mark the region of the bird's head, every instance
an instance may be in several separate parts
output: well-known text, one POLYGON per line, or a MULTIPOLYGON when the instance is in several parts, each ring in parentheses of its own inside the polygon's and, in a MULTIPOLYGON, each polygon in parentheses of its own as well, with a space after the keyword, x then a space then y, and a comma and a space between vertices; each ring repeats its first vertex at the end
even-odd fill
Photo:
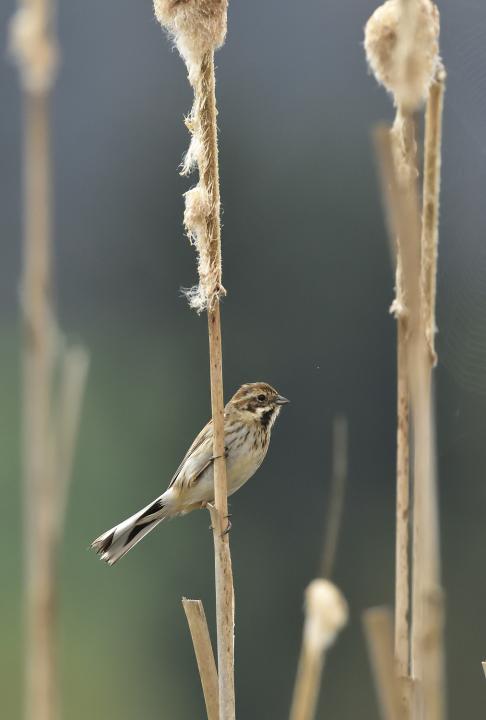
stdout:
POLYGON ((266 383, 262 382, 243 384, 230 401, 231 405, 237 410, 247 416, 247 419, 257 420, 264 428, 271 428, 277 417, 283 405, 289 402, 286 398, 280 395, 273 387, 266 383))

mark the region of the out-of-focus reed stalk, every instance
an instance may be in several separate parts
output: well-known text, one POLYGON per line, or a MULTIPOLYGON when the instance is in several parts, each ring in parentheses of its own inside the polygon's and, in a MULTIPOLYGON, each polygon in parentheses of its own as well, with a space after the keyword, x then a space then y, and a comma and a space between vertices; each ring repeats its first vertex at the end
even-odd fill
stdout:
POLYGON ((205 701, 208 720, 219 720, 219 701, 218 678, 210 637, 202 601, 183 598, 182 602, 188 623, 194 648, 205 701))
POLYGON ((397 510, 395 645, 398 673, 405 677, 412 673, 413 679, 421 682, 424 708, 428 718, 443 718, 443 660, 441 646, 440 563, 437 497, 434 452, 431 370, 436 361, 434 346, 435 322, 435 301, 440 173, 440 131, 444 74, 438 50, 439 22, 438 10, 430 0, 389 0, 376 10, 366 26, 365 43, 368 61, 376 77, 393 95, 397 112, 390 139, 384 131, 379 134, 383 190, 388 202, 388 213, 397 246, 396 298, 392 308, 397 319, 398 359, 397 510), (421 227, 417 185, 418 172, 415 133, 415 112, 427 100, 423 210, 421 227), (409 531, 409 396, 411 400, 413 436, 413 511, 412 590, 410 590, 409 531), (412 602, 412 628, 409 623, 410 595, 412 602))
POLYGON ((401 701, 394 654, 393 631, 393 617, 389 608, 383 607, 367 609, 363 614, 363 622, 380 706, 382 720, 404 720, 403 707, 401 701))
POLYGON ((219 710, 221 720, 232 720, 235 716, 234 673, 234 593, 229 538, 226 529, 228 512, 224 430, 224 402, 223 395, 220 300, 225 291, 222 285, 221 254, 220 208, 214 64, 214 52, 225 40, 227 15, 227 0, 186 0, 182 3, 171 0, 154 0, 155 13, 158 19, 172 36, 181 55, 186 63, 190 82, 194 90, 194 105, 186 123, 192 134, 192 140, 181 171, 186 174, 196 167, 199 172, 199 180, 196 186, 186 193, 186 205, 184 222, 189 238, 196 248, 198 255, 199 285, 186 292, 191 306, 199 312, 207 310, 208 319, 213 437, 215 504, 211 511, 214 541, 219 693, 219 710))
POLYGON ((21 299, 23 319, 23 434, 22 445, 24 500, 24 532, 25 656, 25 720, 56 720, 59 716, 59 686, 56 638, 58 611, 57 563, 63 526, 65 506, 87 368, 87 354, 77 347, 60 353, 61 342, 53 316, 51 301, 51 241, 52 233, 51 206, 50 97, 57 66, 57 48, 54 30, 54 3, 50 0, 21 0, 10 27, 10 50, 19 67, 23 100, 23 235, 23 266, 21 286, 21 299), (56 363, 61 363, 62 382, 59 408, 55 410, 53 373, 56 363))
POLYGON ((339 632, 347 622, 348 610, 346 601, 339 589, 330 581, 335 562, 339 533, 342 519, 347 473, 347 423, 344 417, 335 417, 333 425, 333 454, 330 496, 321 562, 321 577, 314 579, 308 586, 305 592, 305 619, 300 653, 290 713, 290 720, 313 720, 316 711, 326 654, 339 632))
POLYGON ((328 505, 321 565, 321 576, 328 579, 332 577, 336 556, 343 511, 347 477, 348 453, 348 429, 346 417, 335 417, 333 424, 333 462, 329 503, 328 505))
POLYGON ((345 598, 339 590, 331 581, 321 578, 312 580, 305 592, 305 618, 301 648, 296 679, 290 713, 290 720, 312 720, 315 716, 322 674, 326 653, 334 642, 338 633, 347 624, 348 614, 348 608, 345 598))

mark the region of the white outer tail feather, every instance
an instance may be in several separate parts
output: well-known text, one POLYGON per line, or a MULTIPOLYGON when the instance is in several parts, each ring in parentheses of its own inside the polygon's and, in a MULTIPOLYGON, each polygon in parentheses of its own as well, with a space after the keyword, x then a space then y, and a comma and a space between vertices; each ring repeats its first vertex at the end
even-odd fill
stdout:
POLYGON ((105 532, 92 542, 91 547, 99 554, 101 558, 111 566, 125 555, 152 530, 170 514, 167 506, 162 500, 161 496, 154 501, 124 521, 105 532), (149 509, 154 509, 154 513, 149 513, 149 509))

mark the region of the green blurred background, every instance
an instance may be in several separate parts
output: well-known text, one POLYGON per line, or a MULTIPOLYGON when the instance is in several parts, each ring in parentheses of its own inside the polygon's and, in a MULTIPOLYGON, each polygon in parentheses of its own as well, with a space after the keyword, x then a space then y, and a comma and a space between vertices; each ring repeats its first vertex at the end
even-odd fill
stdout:
MULTIPOLYGON (((227 397, 244 381, 267 380, 292 400, 276 427, 269 456, 257 476, 232 500, 233 528, 231 537, 237 602, 236 659, 238 717, 282 720, 288 711, 300 639, 303 589, 318 567, 329 478, 332 418, 338 411, 347 414, 350 434, 349 486, 335 578, 351 603, 351 620, 327 663, 319 715, 330 720, 378 717, 360 623, 360 611, 371 604, 393 603, 395 388, 394 324, 388 312, 393 296, 393 279, 369 139, 371 125, 392 117, 391 103, 367 72, 362 47, 362 26, 376 5, 368 0, 234 2, 230 4, 228 41, 217 57, 223 220, 224 283, 229 292, 223 306, 224 370, 227 397)), ((61 647, 65 719, 203 718, 202 696, 180 597, 201 597, 213 627, 213 553, 207 513, 197 513, 159 528, 112 570, 86 550, 91 539, 159 494, 210 412, 206 322, 188 309, 178 289, 196 282, 194 253, 182 233, 183 192, 190 185, 176 170, 189 141, 182 120, 192 103, 185 67, 156 24, 150 1, 89 0, 58 4, 62 63, 53 101, 56 295, 62 325, 69 337, 86 343, 92 360, 69 508, 62 568, 61 647)), ((483 717, 486 697, 480 662, 486 655, 484 547, 486 391, 486 257, 484 216, 486 81, 486 6, 475 0, 442 0, 443 54, 449 74, 446 108, 438 310, 440 365, 437 372, 438 446, 445 583, 450 717, 483 717)), ((2 566, 0 672, 3 718, 20 718, 22 644, 18 289, 20 266, 20 104, 16 72, 6 59, 0 66, 0 237, 0 399, 0 562, 2 566)), ((11 0, 0 7, 1 46, 6 47, 7 21, 15 9, 11 0)))

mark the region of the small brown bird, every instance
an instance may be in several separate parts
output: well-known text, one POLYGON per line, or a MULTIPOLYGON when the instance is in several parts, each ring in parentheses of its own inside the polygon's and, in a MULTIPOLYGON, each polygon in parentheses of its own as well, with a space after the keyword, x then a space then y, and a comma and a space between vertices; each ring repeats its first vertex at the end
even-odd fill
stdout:
MULTIPOLYGON (((214 500, 213 457, 213 427, 211 419, 195 439, 174 475, 166 491, 154 501, 134 515, 98 537, 90 546, 111 566, 122 557, 149 532, 164 519, 185 514, 195 509, 203 508, 214 500)), ((283 405, 289 402, 267 383, 244 384, 225 406, 224 418, 228 495, 232 494, 251 478, 264 460, 268 449, 273 425, 283 405)))

